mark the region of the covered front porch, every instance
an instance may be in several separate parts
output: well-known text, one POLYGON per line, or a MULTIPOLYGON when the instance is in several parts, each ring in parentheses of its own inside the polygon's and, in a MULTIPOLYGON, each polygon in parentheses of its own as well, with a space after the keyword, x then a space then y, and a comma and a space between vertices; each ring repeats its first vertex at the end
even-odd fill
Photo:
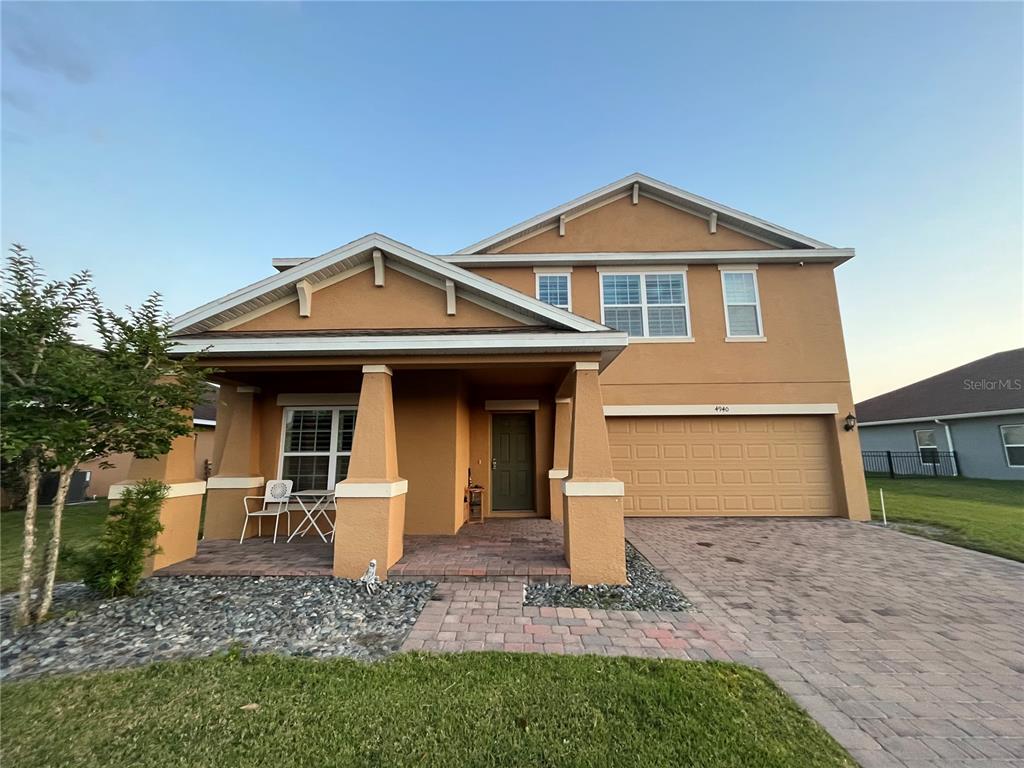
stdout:
MULTIPOLYGON (((510 577, 580 583, 622 583, 625 579, 621 483, 613 477, 599 384, 600 354, 580 353, 568 355, 464 356, 447 360, 400 358, 377 362, 330 359, 214 360, 220 387, 214 454, 214 473, 207 483, 203 537, 197 548, 178 547, 153 562, 157 573, 212 575, 329 575, 356 579, 374 559, 381 578, 445 579, 510 577), (242 497, 262 495, 267 481, 290 478, 296 491, 333 488, 335 536, 326 544, 314 532, 288 542, 283 535, 273 544, 267 523, 259 537, 256 521, 246 521, 242 497), (481 487, 480 523, 470 522, 469 487, 481 487)), ((174 539, 182 521, 172 519, 161 538, 174 539)))
MULTIPOLYGON (((562 525, 547 519, 504 519, 496 518, 483 525, 464 526, 455 536, 405 535, 403 541, 404 555, 387 573, 393 579, 444 581, 496 580, 509 579, 562 583, 569 581, 570 570, 564 558, 562 525)), ((253 537, 241 543, 229 540, 205 540, 200 542, 195 557, 158 570, 155 575, 229 576, 330 576, 333 572, 334 546, 314 539, 274 544, 268 537, 253 537)))

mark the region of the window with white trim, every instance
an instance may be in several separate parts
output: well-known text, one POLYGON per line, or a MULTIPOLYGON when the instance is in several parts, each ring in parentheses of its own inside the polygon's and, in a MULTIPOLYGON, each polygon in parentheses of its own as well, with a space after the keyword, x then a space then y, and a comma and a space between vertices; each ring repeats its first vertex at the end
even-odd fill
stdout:
POLYGON ((1008 466, 1024 468, 1024 424, 1018 425, 1004 425, 1000 426, 1001 437, 1008 466))
POLYGON ((756 270, 721 270, 725 310, 727 338, 763 337, 763 331, 756 270))
POLYGON ((930 429, 915 430, 915 438, 921 462, 924 465, 934 465, 939 463, 938 448, 935 436, 935 430, 930 429))
POLYGON ((610 327, 638 337, 690 337, 690 328, 687 295, 686 276, 684 272, 666 272, 630 273, 608 272, 601 274, 602 322, 610 327))
POLYGON ((570 312, 571 306, 571 276, 567 273, 538 273, 536 277, 537 283, 537 298, 541 301, 570 312))
POLYGON ((280 478, 292 480, 295 491, 333 489, 336 483, 346 478, 351 454, 355 428, 356 410, 354 406, 339 407, 285 408, 280 478))

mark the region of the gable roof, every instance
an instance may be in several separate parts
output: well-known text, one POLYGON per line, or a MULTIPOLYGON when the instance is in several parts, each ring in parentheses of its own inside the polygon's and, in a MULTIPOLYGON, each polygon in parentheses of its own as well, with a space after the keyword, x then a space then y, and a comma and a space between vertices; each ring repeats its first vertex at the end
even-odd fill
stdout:
POLYGON ((380 234, 372 233, 349 243, 210 302, 180 316, 172 322, 172 333, 177 335, 201 333, 215 328, 223 323, 236 320, 271 303, 296 296, 296 284, 304 278, 315 284, 364 264, 372 259, 373 250, 379 250, 390 260, 441 280, 451 280, 460 291, 486 300, 495 306, 560 330, 584 332, 608 332, 605 326, 557 308, 380 234))
POLYGON ((1024 389, 1021 384, 1024 370, 1024 347, 991 355, 856 404, 857 417, 862 427, 872 423, 971 415, 983 415, 1024 409, 1024 389))
POLYGON ((477 254, 557 224, 559 219, 632 190, 635 184, 639 194, 683 208, 707 219, 712 213, 717 214, 718 223, 745 234, 788 248, 832 248, 825 243, 681 189, 640 173, 633 173, 621 179, 524 221, 492 236, 459 250, 456 254, 477 254))

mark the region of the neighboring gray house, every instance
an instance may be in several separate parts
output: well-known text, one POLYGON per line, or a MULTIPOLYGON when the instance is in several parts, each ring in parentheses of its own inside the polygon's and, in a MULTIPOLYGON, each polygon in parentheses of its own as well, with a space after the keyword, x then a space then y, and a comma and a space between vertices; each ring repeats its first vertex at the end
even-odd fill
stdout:
POLYGON ((891 465, 897 474, 950 475, 1007 480, 1024 480, 1024 348, 993 354, 855 405, 866 470, 885 473, 891 465))

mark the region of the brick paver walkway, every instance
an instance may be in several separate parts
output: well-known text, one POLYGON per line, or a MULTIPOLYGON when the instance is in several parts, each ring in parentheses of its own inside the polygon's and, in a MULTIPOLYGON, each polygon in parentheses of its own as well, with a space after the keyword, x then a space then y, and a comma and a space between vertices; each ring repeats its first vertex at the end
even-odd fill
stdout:
POLYGON ((614 612, 522 607, 522 579, 442 584, 413 629, 403 648, 450 651, 486 649, 730 659, 762 668, 865 766, 983 768, 1024 764, 1024 565, 861 524, 838 520, 634 519, 627 521, 627 537, 696 604, 690 614, 614 612))

